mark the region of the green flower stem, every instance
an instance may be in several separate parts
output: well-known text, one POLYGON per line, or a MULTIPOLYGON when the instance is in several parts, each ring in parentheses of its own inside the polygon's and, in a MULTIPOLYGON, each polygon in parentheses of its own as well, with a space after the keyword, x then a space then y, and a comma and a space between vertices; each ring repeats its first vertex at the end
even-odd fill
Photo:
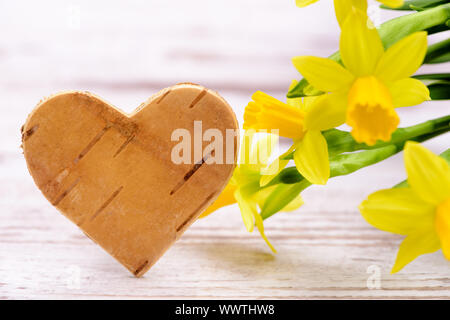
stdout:
POLYGON ((450 73, 444 73, 442 74, 425 74, 413 76, 413 78, 419 79, 421 81, 427 86, 430 92, 430 96, 432 100, 445 100, 450 99, 450 73))
POLYGON ((450 73, 436 73, 434 74, 426 74, 414 75, 411 77, 417 79, 422 80, 446 80, 450 81, 450 73))
POLYGON ((449 0, 412 0, 408 1, 405 1, 402 6, 396 8, 392 8, 385 5, 380 5, 380 7, 384 9, 397 10, 413 10, 420 11, 446 3, 449 0))
MULTIPOLYGON (((336 129, 331 129, 324 132, 323 134, 327 142, 330 156, 346 152, 352 152, 362 150, 378 149, 379 148, 387 145, 400 143, 407 140, 413 139, 420 136, 441 130, 441 129, 448 128, 450 123, 450 115, 448 115, 404 128, 399 128, 393 133, 389 142, 377 142, 374 146, 369 146, 364 143, 359 143, 355 141, 349 132, 343 131, 336 129)), ((288 160, 293 160, 293 151, 283 159, 288 160)))
POLYGON ((293 200, 305 189, 311 185, 311 183, 305 179, 304 179, 294 184, 278 184, 273 192, 268 196, 263 205, 261 209, 261 215, 263 219, 265 219, 280 211, 288 204, 293 200))
MULTIPOLYGON (((404 146, 407 141, 413 141, 422 142, 450 131, 450 125, 448 122, 446 127, 442 127, 438 130, 414 137, 413 139, 405 138, 404 140, 393 143, 374 149, 353 153, 339 154, 330 158, 330 177, 340 176, 349 174, 363 168, 379 162, 392 156, 403 150, 404 146)), ((295 167, 289 167, 282 170, 267 186, 277 185, 276 189, 266 200, 261 210, 261 216, 265 219, 271 216, 281 210, 301 192, 312 184, 300 174, 295 167)))
POLYGON ((450 30, 450 20, 447 20, 445 24, 440 25, 432 27, 428 29, 427 30, 428 35, 431 35, 436 33, 443 32, 450 30))
POLYGON ((443 158, 450 164, 450 148, 448 149, 439 155, 443 158))
MULTIPOLYGON (((406 15, 387 21, 381 25, 378 31, 384 46, 386 49, 399 40, 415 32, 420 31, 427 30, 437 26, 444 25, 450 18, 450 4, 448 3, 427 10, 406 15)), ((302 97, 308 95, 317 95, 323 93, 312 88, 309 84, 306 79, 302 79, 287 93, 287 97, 290 98, 302 97), (304 94, 306 89, 309 94, 304 94)), ((340 57, 340 53, 336 52, 328 58, 332 60, 342 63, 340 57)))
POLYGON ((432 64, 438 63, 442 63, 450 61, 450 38, 449 38, 431 45, 428 48, 426 56, 423 63, 432 64))
POLYGON ((424 31, 436 26, 446 23, 450 18, 450 4, 447 3, 427 10, 406 15, 390 20, 382 24, 379 29, 379 33, 382 40, 383 44, 386 49, 398 41, 415 32, 424 31))

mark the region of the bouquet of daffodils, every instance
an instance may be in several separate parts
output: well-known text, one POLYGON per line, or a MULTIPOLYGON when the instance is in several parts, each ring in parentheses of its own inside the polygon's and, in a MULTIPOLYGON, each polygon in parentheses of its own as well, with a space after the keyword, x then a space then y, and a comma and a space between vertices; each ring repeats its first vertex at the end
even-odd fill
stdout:
MULTIPOLYGON (((276 251, 264 233, 264 220, 279 212, 297 209, 303 204, 300 192, 313 184, 325 185, 330 178, 345 175, 388 158, 403 150, 408 179, 389 189, 381 190, 370 195, 359 207, 364 218, 376 228, 406 236, 400 247, 392 272, 396 272, 420 255, 441 249, 446 258, 450 260, 450 148, 439 156, 420 146, 422 142, 450 131, 450 114, 408 127, 398 128, 399 118, 395 108, 416 106, 427 100, 450 99, 450 73, 414 75, 422 64, 450 62, 450 39, 427 46, 427 35, 449 30, 450 23, 450 4, 445 0, 380 0, 384 9, 409 10, 408 14, 389 21, 376 28, 368 16, 366 0, 334 0, 336 17, 341 29, 339 51, 326 58, 310 56, 299 56, 292 59, 293 64, 303 77, 300 81, 293 80, 284 103, 262 92, 255 92, 245 109, 243 126, 245 131, 240 152, 240 160, 228 185, 218 199, 202 214, 202 218, 221 207, 238 203, 246 229, 251 233, 255 225, 270 249, 276 251), (288 150, 273 160, 272 154, 279 135, 293 140, 288 150), (345 123, 352 129, 348 131, 335 129, 345 123)), ((309 5, 319 0, 295 0, 298 8, 309 5)))

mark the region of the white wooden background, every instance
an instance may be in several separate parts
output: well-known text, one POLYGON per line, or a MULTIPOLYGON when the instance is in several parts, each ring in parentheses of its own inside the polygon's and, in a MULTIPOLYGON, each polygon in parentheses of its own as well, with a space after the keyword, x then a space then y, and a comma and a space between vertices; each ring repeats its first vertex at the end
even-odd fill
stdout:
MULTIPOLYGON (((225 208, 206 219, 196 222, 143 278, 137 280, 53 208, 43 197, 28 174, 20 147, 20 128, 29 112, 42 97, 66 89, 79 89, 94 92, 126 111, 131 111, 159 89, 180 82, 196 82, 218 90, 234 108, 239 120, 252 92, 262 89, 282 100, 290 80, 299 76, 289 61, 291 57, 299 54, 330 55, 338 46, 338 31, 330 1, 324 0, 304 10, 296 9, 293 0, 260 0, 210 1, 206 0, 138 1, 43 1, 4 1, 0 3, 0 279, 0 299, 36 298, 218 298, 450 298, 450 265, 439 252, 421 257, 396 275, 389 275, 401 238, 374 229, 363 220, 355 207, 370 193, 378 189, 388 187, 405 178, 401 155, 346 177, 332 179, 326 187, 312 187, 304 192, 305 205, 295 212, 278 214, 266 221, 267 235, 279 251, 277 255, 271 254, 259 235, 246 233, 236 206, 225 208), (367 281, 379 269, 380 289, 368 289, 367 281)), ((434 102, 400 111, 403 126, 449 113, 448 102, 434 102)), ((437 153, 449 147, 449 134, 425 144, 437 153)), ((396 13, 380 11, 381 21, 393 17, 396 13)), ((429 67, 429 71, 449 70, 449 65, 429 67)))

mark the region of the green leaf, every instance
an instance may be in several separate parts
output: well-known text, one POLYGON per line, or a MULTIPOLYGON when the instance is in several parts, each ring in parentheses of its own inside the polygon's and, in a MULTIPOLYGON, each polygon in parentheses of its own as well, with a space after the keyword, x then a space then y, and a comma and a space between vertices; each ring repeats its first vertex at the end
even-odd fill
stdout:
POLYGON ((427 52, 426 56, 424 60, 424 63, 430 64, 446 62, 450 61, 450 39, 446 39, 444 40, 429 46, 427 52))
MULTIPOLYGON (((330 177, 334 177, 349 174, 359 169, 378 162, 387 158, 402 150, 403 144, 397 145, 392 144, 376 149, 353 153, 341 154, 330 157, 330 177)), ((295 167, 289 167, 282 170, 279 174, 270 184, 271 185, 278 183, 282 183, 287 180, 293 185, 306 180, 297 170, 295 167), (285 179, 288 175, 289 179, 285 179)))
MULTIPOLYGON (((431 28, 445 24, 450 18, 450 4, 445 4, 431 9, 406 15, 387 21, 381 25, 378 31, 383 43, 384 47, 388 48, 399 40, 415 32, 420 31, 427 30, 431 28)), ((287 98, 292 98, 301 97, 309 95, 316 95, 324 93, 317 90, 311 90, 306 79, 301 79, 287 94, 287 98), (309 88, 309 92, 305 93, 305 88, 309 88)), ((329 59, 342 63, 340 59, 340 53, 336 52, 329 57, 329 59)))
POLYGON ((396 8, 392 8, 388 6, 384 5, 380 5, 380 7, 384 9, 397 10, 411 10, 422 11, 428 8, 431 8, 448 2, 448 0, 412 0, 408 1, 404 1, 404 4, 401 6, 396 8))
POLYGON ((373 164, 381 161, 395 154, 401 150, 397 145, 392 144, 377 149, 354 153, 336 155, 330 159, 330 177, 340 176, 349 174, 359 169, 373 164))
POLYGON ((278 212, 281 210, 293 200, 307 187, 311 185, 307 180, 303 180, 298 183, 292 184, 279 184, 271 194, 267 198, 262 208, 261 213, 262 218, 265 219, 278 212))
MULTIPOLYGON (((262 218, 265 219, 280 211, 289 203, 299 195, 299 193, 312 184, 296 171, 298 170, 294 167, 289 167, 282 170, 279 174, 269 185, 278 184, 274 191, 268 196, 263 206, 261 213, 262 218), (281 183, 286 181, 287 176, 290 184, 281 183)), ((360 169, 382 161, 399 152, 403 149, 407 139, 399 143, 387 145, 376 149, 353 153, 336 155, 330 158, 330 177, 340 176, 349 174, 360 169)), ((449 131, 450 129, 450 123, 446 128, 442 128, 435 132, 430 133, 414 138, 413 141, 422 142, 449 131)), ((450 149, 443 154, 446 160, 450 162, 450 149)), ((398 185, 401 187, 404 182, 398 185)))
MULTIPOLYGON (((411 126, 397 129, 392 135, 390 141, 386 142, 379 141, 374 146, 369 146, 364 143, 359 143, 354 140, 350 132, 338 130, 339 129, 332 129, 322 132, 327 142, 330 156, 346 152, 352 152, 360 150, 365 150, 376 149, 391 144, 396 144, 408 140, 443 129, 448 128, 450 121, 450 115, 445 116, 430 120, 411 126)), ((283 159, 289 160, 293 159, 293 151, 283 159)), ((444 75, 435 74, 425 75, 426 76, 439 78, 444 75)), ((433 80, 437 82, 442 80, 433 80)))
POLYGON ((450 82, 446 81, 441 81, 443 82, 437 82, 432 84, 428 86, 430 92, 430 96, 432 100, 446 100, 450 99, 450 82))
MULTIPOLYGON (((448 121, 446 125, 439 126, 437 130, 410 139, 406 137, 394 144, 388 144, 374 149, 358 152, 341 154, 330 157, 330 177, 340 176, 349 174, 363 168, 379 162, 403 150, 404 146, 407 141, 412 141, 423 142, 450 131, 450 124, 448 121)), ((302 190, 311 184, 299 173, 295 167, 289 167, 282 170, 266 187, 277 184, 282 185, 288 185, 295 186, 301 183, 301 186, 289 188, 287 187, 280 187, 276 194, 267 198, 281 203, 270 205, 268 199, 263 209, 271 213, 279 207, 278 211, 282 209, 285 205, 294 199, 296 190, 302 190), (285 195, 289 195, 288 202, 285 203, 277 198, 285 195), (271 207, 268 209, 264 209, 267 205, 271 207)))
POLYGON ((422 74, 411 76, 414 78, 421 80, 433 79, 436 80, 450 80, 450 73, 435 73, 433 74, 422 74))
POLYGON ((446 160, 449 164, 450 166, 450 148, 448 149, 442 153, 439 155, 446 160))
POLYGON ((450 20, 447 20, 445 23, 437 26, 432 27, 426 30, 429 36, 436 33, 443 32, 450 30, 450 20))
POLYGON ((273 179, 271 181, 266 187, 267 187, 282 183, 283 184, 293 184, 305 179, 298 171, 296 167, 288 167, 284 169, 273 179))
POLYGON ((429 88, 430 92, 430 96, 432 100, 445 100, 450 99, 450 73, 444 73, 442 74, 425 74, 413 76, 415 78, 420 80, 429 88))
POLYGON ((450 122, 445 127, 441 128, 436 131, 419 136, 412 139, 408 139, 406 138, 394 144, 387 145, 379 148, 360 152, 341 154, 330 158, 330 177, 345 175, 349 174, 364 167, 366 167, 379 162, 403 150, 404 146, 407 141, 413 141, 422 142, 442 134, 450 131, 450 122))
POLYGON ((445 53, 444 53, 438 57, 426 63, 431 64, 442 63, 449 62, 450 60, 450 51, 445 53))

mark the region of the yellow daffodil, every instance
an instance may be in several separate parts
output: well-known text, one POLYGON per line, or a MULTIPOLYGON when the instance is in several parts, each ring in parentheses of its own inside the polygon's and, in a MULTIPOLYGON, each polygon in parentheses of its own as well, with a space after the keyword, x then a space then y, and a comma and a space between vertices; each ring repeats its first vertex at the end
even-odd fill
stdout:
MULTIPOLYGON (((367 0, 334 0, 334 4, 336 17, 341 27, 347 15, 353 7, 361 10, 365 13, 367 10, 367 0)), ((402 0, 377 0, 381 3, 392 8, 400 7, 404 1, 402 0)), ((305 7, 309 5, 318 1, 319 0, 296 0, 296 5, 299 7, 305 7)))
POLYGON ((397 272, 420 255, 434 252, 441 248, 445 257, 450 261, 450 167, 444 159, 434 154, 416 142, 407 142, 404 157, 406 170, 408 175, 408 187, 401 187, 379 191, 372 194, 360 205, 360 210, 364 218, 375 227, 382 230, 406 236, 400 247, 392 273, 397 272))
MULTIPOLYGON (((261 170, 266 167, 275 145, 279 137, 268 133, 258 140, 255 136, 255 131, 250 130, 244 134, 239 163, 236 167, 229 183, 217 199, 199 218, 205 217, 220 208, 231 204, 238 203, 244 223, 248 231, 252 232, 255 225, 258 229, 262 237, 273 252, 277 252, 266 236, 264 230, 263 220, 261 216, 258 212, 258 206, 262 207, 266 199, 276 186, 261 188, 259 183, 261 175, 261 170)), ((284 207, 282 211, 291 211, 296 209, 302 205, 303 201, 300 195, 284 207)))
MULTIPOLYGON (((342 117, 339 113, 337 117, 329 114, 325 118, 321 114, 322 105, 321 100, 327 98, 325 96, 289 99, 286 104, 262 92, 258 91, 252 95, 253 101, 249 102, 244 113, 244 129, 267 130, 278 130, 280 136, 291 138, 294 142, 292 147, 275 162, 267 168, 271 170, 274 164, 278 167, 279 171, 287 165, 288 161, 281 158, 294 150, 294 161, 298 170, 306 179, 315 184, 326 184, 330 174, 327 143, 321 132, 334 127, 343 121, 342 117)), ((263 176, 261 181, 261 185, 266 185, 275 176, 277 172, 263 176)))
POLYGON ((314 88, 328 93, 327 98, 321 100, 322 107, 317 107, 321 112, 321 117, 334 116, 342 112, 348 125, 352 127, 352 134, 356 141, 372 145, 378 140, 389 141, 392 133, 398 126, 399 118, 394 108, 416 105, 430 99, 428 89, 420 80, 409 78, 421 65, 427 51, 427 32, 416 32, 400 40, 385 51, 377 30, 367 27, 367 17, 360 10, 352 9, 343 25, 340 41, 340 52, 344 67, 335 61, 324 58, 309 56, 301 56, 293 58, 293 63, 297 69, 309 82, 314 88))

